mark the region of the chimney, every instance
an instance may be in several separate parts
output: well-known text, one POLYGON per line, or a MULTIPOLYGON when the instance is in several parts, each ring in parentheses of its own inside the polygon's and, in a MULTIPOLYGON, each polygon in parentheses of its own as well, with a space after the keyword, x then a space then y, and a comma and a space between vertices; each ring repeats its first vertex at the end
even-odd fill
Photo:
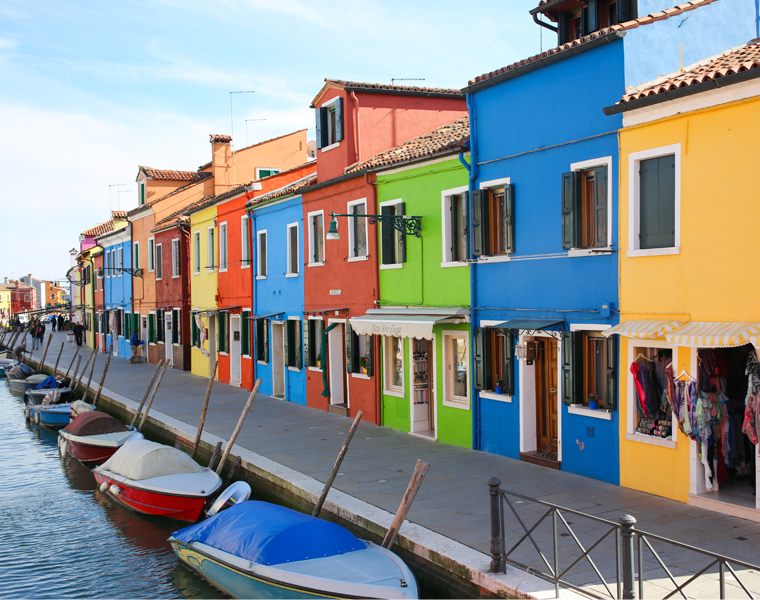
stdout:
POLYGON ((230 189, 233 182, 232 165, 231 136, 219 134, 210 134, 210 141, 212 148, 212 163, 211 170, 214 180, 213 194, 217 195, 230 189))

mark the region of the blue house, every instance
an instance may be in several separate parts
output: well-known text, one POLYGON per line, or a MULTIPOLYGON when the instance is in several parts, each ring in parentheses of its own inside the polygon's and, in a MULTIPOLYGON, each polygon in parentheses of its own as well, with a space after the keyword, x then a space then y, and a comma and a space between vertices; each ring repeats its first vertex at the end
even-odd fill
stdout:
POLYGON ((755 0, 700 1, 676 7, 664 0, 545 0, 532 12, 536 23, 557 33, 560 46, 472 80, 466 91, 471 129, 470 202, 472 268, 474 408, 474 448, 619 484, 619 435, 624 418, 617 412, 617 336, 605 337, 602 332, 619 322, 618 303, 618 131, 623 125, 622 116, 605 117, 602 108, 614 104, 628 89, 743 43, 758 34, 755 0))
POLYGON ((113 343, 113 352, 115 356, 126 357, 130 356, 129 347, 129 338, 133 329, 132 312, 132 275, 122 269, 131 269, 133 264, 131 237, 131 224, 96 238, 97 242, 104 249, 103 266, 104 311, 101 327, 101 331, 105 332, 105 350, 113 343))
POLYGON ((312 174, 252 200, 245 205, 250 218, 253 244, 252 261, 255 274, 253 297, 253 348, 255 360, 255 377, 262 380, 260 392, 306 406, 306 372, 311 358, 319 356, 321 332, 316 329, 322 321, 310 320, 304 316, 303 239, 303 212, 301 190, 316 180, 316 175, 312 174))

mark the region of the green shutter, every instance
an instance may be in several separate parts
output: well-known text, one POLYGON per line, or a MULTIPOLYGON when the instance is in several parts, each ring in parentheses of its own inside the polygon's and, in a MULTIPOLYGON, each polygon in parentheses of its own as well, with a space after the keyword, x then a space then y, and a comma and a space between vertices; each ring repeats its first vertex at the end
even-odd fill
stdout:
POLYGON ((505 238, 505 248, 506 254, 513 254, 515 250, 514 210, 514 186, 511 184, 505 186, 504 190, 505 196, 505 220, 504 224, 505 238))
MULTIPOLYGON (((393 228, 390 220, 382 219, 381 222, 381 264, 392 264, 395 262, 393 248, 393 228)), ((394 208, 391 206, 381 206, 381 214, 392 216, 394 213, 394 208)))
POLYGON ((661 157, 640 161, 640 249, 675 247, 675 243, 675 154, 661 157))
MULTIPOLYGON (((402 232, 399 232, 398 239, 398 247, 396 259, 397 263, 406 263, 406 234, 402 232)), ((396 215, 399 216, 405 215, 405 202, 401 202, 396 205, 396 215)))
POLYGON ((191 327, 191 346, 197 347, 199 342, 199 330, 197 326, 196 319, 196 313, 192 311, 190 315, 191 327))
POLYGON ((138 337, 140 337, 140 315, 133 312, 132 317, 132 331, 138 333, 138 337))
POLYGON ((344 113, 343 108, 343 98, 338 97, 335 104, 335 115, 336 131, 335 142, 338 142, 344 139, 344 121, 343 117, 344 113))
POLYGON ((249 337, 250 329, 250 312, 243 310, 241 318, 241 351, 242 355, 246 356, 250 356, 250 335, 249 337))
POLYGON ((616 350, 617 341, 613 335, 605 340, 606 349, 605 380, 605 387, 604 408, 611 410, 617 410, 617 392, 616 369, 617 365, 616 350))
POLYGON ((223 315, 224 325, 224 351, 229 353, 229 330, 230 316, 228 312, 224 312, 223 315))
POLYGON ((568 250, 572 248, 578 247, 578 226, 580 222, 576 205, 579 201, 577 188, 578 184, 578 180, 576 172, 573 171, 562 174, 562 248, 568 250))
POLYGON ((287 367, 292 366, 291 354, 292 350, 291 329, 292 329, 290 320, 286 320, 285 323, 283 339, 284 346, 284 350, 285 364, 287 367))
POLYGON ((316 131, 316 143, 318 149, 324 147, 323 138, 323 114, 322 116, 323 109, 318 107, 315 109, 316 125, 315 123, 316 131))
POLYGON ((474 190, 472 193, 472 233, 473 257, 476 258, 482 255, 484 251, 484 246, 483 207, 483 196, 487 196, 487 191, 483 190, 474 190))
POLYGON ((374 354, 375 336, 367 336, 366 354, 367 362, 366 360, 367 375, 371 378, 374 374, 374 354))
POLYGON ((618 23, 622 23, 632 19, 636 18, 636 15, 631 15, 630 8, 629 4, 631 0, 617 0, 617 15, 618 23))
MULTIPOLYGON (((348 320, 345 325, 345 337, 346 359, 346 372, 351 373, 355 372, 355 356, 354 358, 355 350, 355 342, 356 342, 352 327, 348 320)), ((356 372, 360 372, 357 365, 356 372)))
POLYGON ((295 368, 301 369, 303 365, 302 331, 301 322, 300 320, 298 321, 293 321, 294 325, 295 345, 295 368))
POLYGON ((568 38, 568 18, 567 20, 568 13, 564 12, 558 12, 557 15, 558 43, 558 45, 562 45, 570 41, 568 38))
POLYGON ((503 370, 503 386, 504 390, 503 393, 507 395, 514 395, 514 334, 510 331, 503 337, 505 362, 503 370))
POLYGON ((141 206, 145 204, 145 183, 141 183, 140 186, 140 204, 141 206))
POLYGON ((588 4, 587 8, 584 9, 585 24, 583 31, 584 35, 594 32, 598 29, 598 0, 587 0, 588 4))
POLYGON ((474 390, 479 391, 485 389, 485 363, 484 359, 485 351, 485 332, 483 327, 475 327, 473 331, 473 374, 474 390))
POLYGON ((575 372, 576 366, 575 362, 576 354, 576 346, 580 348, 582 342, 578 339, 579 335, 574 332, 563 332, 562 341, 562 402, 567 405, 575 403, 575 387, 576 383, 575 372))
POLYGON ((607 247, 608 229, 607 225, 608 219, 607 179, 608 175, 606 166, 594 168, 594 188, 595 192, 594 203, 594 247, 607 247))
POLYGON ((156 315, 154 313, 150 313, 148 319, 148 335, 150 343, 156 343, 155 332, 155 319, 156 315))

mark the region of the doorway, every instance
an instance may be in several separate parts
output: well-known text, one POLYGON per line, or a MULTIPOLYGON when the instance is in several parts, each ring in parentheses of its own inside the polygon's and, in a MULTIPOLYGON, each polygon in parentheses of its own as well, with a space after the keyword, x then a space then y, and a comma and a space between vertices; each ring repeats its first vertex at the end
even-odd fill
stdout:
POLYGON ((230 348, 229 352, 230 368, 230 385, 239 386, 241 382, 241 352, 240 329, 240 315, 230 315, 230 348))
POLYGON ((411 339, 412 391, 412 413, 411 432, 420 435, 431 438, 436 438, 436 420, 435 409, 436 405, 434 380, 434 367, 435 361, 433 340, 421 339, 411 339))
POLYGON ((168 360, 168 366, 173 368, 173 346, 172 339, 173 341, 172 330, 172 311, 167 309, 163 311, 164 317, 164 341, 165 359, 168 360))
POLYGON ((280 398, 285 398, 285 359, 284 346, 285 324, 282 322, 271 322, 272 334, 272 396, 280 398))
POLYGON ((537 338, 529 343, 534 347, 535 363, 536 417, 536 455, 540 458, 557 461, 558 457, 558 342, 551 338, 537 338))
POLYGON ((330 405, 347 406, 346 394, 345 339, 345 327, 344 323, 339 323, 332 330, 328 332, 328 359, 330 391, 330 405))
POLYGON ((148 344, 149 340, 148 329, 148 316, 141 316, 141 329, 142 351, 142 355, 147 361, 148 357, 148 344))
MULTIPOLYGON (((214 363, 217 361, 217 352, 216 343, 217 339, 216 330, 216 322, 215 315, 210 315, 208 321, 208 337, 209 359, 209 377, 212 372, 214 363)), ((218 379, 218 370, 217 368, 215 379, 218 379)))

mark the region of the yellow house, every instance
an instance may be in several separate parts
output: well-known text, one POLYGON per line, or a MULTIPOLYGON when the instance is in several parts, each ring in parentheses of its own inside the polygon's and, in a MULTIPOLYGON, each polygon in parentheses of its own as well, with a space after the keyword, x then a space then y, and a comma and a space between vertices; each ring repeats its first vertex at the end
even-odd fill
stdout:
MULTIPOLYGON (((748 44, 676 75, 632 90, 615 105, 604 109, 607 114, 623 113, 623 128, 620 132, 620 324, 609 332, 620 334, 620 485, 760 522, 760 494, 756 493, 757 445, 742 430, 748 386, 753 391, 746 370, 752 368, 760 338, 760 278, 755 277, 757 255, 754 249, 760 207, 755 179, 760 133, 760 45, 748 44)), ((754 380, 760 388, 760 373, 754 380)))
POLYGON ((0 323, 5 324, 12 314, 11 305, 11 290, 15 288, 15 285, 7 283, 7 277, 6 279, 6 283, 0 283, 0 323))

